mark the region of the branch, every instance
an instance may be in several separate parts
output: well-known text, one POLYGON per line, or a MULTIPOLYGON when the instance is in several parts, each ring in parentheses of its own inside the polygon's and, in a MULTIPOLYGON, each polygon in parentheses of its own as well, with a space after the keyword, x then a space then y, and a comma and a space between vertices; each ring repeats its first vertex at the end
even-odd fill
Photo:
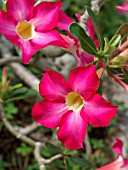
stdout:
POLYGON ((14 57, 10 58, 4 58, 0 59, 0 67, 2 65, 6 65, 12 62, 21 62, 21 59, 17 57, 14 57))
MULTIPOLYGON (((18 139, 19 139, 24 142, 30 145, 35 147, 36 143, 35 141, 25 135, 24 135, 18 131, 16 130, 15 129, 7 119, 4 112, 2 104, 0 102, 0 116, 2 120, 4 125, 12 135, 16 137, 18 139)), ((44 143, 41 143, 41 146, 44 147, 44 143)))
MULTIPOLYGON (((39 79, 29 71, 22 65, 18 63, 10 63, 9 65, 13 70, 18 77, 20 77, 21 80, 25 82, 28 86, 37 91, 39 91, 38 86, 39 88, 39 79)), ((11 53, 6 46, 2 43, 0 43, 0 49, 2 52, 3 58, 5 59, 9 59, 9 60, 14 57, 12 55, 11 53)))
POLYGON ((92 155, 92 150, 89 137, 88 132, 86 132, 86 137, 84 143, 86 148, 86 152, 88 160, 90 160, 92 155))
POLYGON ((20 132, 21 133, 25 135, 27 135, 38 128, 38 127, 42 125, 40 124, 36 124, 35 122, 33 123, 32 124, 25 127, 15 126, 14 128, 20 132))
POLYGON ((39 165, 39 169, 42 170, 46 170, 45 165, 45 164, 49 164, 55 160, 63 157, 64 155, 63 154, 59 154, 52 157, 48 159, 44 159, 40 154, 41 144, 40 142, 36 142, 34 154, 36 159, 37 159, 39 165))
MULTIPOLYGON (((107 0, 92 0, 91 3, 91 8, 95 14, 96 15, 98 15, 100 10, 100 9, 105 2, 107 0)), ((86 27, 86 22, 88 18, 88 14, 86 10, 80 18, 80 25, 84 30, 86 27)))

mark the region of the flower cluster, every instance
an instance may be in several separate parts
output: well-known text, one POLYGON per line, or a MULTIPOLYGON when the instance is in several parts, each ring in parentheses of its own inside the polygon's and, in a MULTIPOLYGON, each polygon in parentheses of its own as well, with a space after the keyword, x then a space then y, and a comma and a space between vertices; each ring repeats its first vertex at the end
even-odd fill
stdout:
MULTIPOLYGON (((127 80, 119 76, 123 74, 122 69, 127 69, 128 59, 127 60, 128 48, 127 50, 128 43, 127 39, 122 45, 122 41, 128 31, 122 31, 124 26, 119 29, 119 30, 110 40, 106 37, 103 39, 97 22, 91 9, 87 9, 90 18, 85 21, 85 28, 81 28, 80 25, 81 15, 77 13, 78 24, 61 10, 63 3, 59 0, 56 2, 42 2, 37 5, 34 5, 34 0, 7 0, 6 11, 0 10, 0 33, 4 35, 11 43, 19 47, 22 52, 22 60, 24 64, 28 64, 33 55, 38 51, 43 48, 51 45, 63 48, 73 54, 77 61, 77 67, 71 70, 67 82, 61 74, 51 70, 47 70, 44 74, 39 86, 40 95, 45 99, 40 102, 37 102, 32 109, 32 115, 35 121, 48 128, 59 128, 58 133, 58 138, 64 145, 70 149, 78 149, 83 147, 83 142, 86 135, 88 124, 97 127, 103 126, 104 127, 108 126, 111 120, 117 113, 117 106, 115 106, 111 103, 105 100, 98 92, 101 80, 104 70, 106 70, 109 76, 121 85, 128 91, 127 80), (117 74, 115 74, 116 68, 120 68, 122 70, 117 74), (71 25, 75 23, 75 29, 71 31, 71 25), (59 30, 65 30, 67 34, 61 34, 59 30)), ((128 1, 121 6, 117 6, 118 12, 128 13, 128 1)), ((117 140, 113 148, 115 148, 116 144, 122 146, 121 141, 117 140)), ((123 159, 122 155, 118 152, 119 156, 116 162, 123 159)), ((112 163, 109 167, 116 164, 112 163)), ((121 151, 121 146, 120 149, 114 149, 121 151)))

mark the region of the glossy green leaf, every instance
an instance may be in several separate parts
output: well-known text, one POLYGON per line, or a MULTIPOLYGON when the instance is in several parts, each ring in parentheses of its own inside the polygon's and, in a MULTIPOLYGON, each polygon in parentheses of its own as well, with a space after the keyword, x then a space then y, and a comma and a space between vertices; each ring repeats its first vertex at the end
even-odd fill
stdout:
POLYGON ((81 27, 76 23, 72 23, 70 26, 70 31, 74 36, 78 38, 80 42, 83 49, 90 54, 95 55, 97 55, 97 50, 95 45, 91 38, 87 35, 83 28, 81 27))
POLYGON ((101 29, 98 21, 95 15, 91 9, 92 8, 86 7, 86 9, 91 20, 94 26, 97 36, 97 37, 99 41, 101 50, 103 49, 103 39, 101 29))

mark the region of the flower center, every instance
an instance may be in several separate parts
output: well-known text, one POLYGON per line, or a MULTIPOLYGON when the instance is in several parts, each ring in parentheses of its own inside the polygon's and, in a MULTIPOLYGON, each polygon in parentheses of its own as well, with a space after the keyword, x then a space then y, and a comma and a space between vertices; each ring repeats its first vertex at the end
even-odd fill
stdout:
POLYGON ((66 97, 66 103, 69 110, 78 111, 80 111, 82 108, 84 104, 84 101, 82 96, 75 92, 73 92, 69 93, 66 97))
POLYGON ((30 23, 26 21, 22 21, 18 23, 16 27, 16 31, 17 33, 20 37, 21 38, 25 40, 27 40, 32 39, 35 31, 34 30, 34 26, 30 23))

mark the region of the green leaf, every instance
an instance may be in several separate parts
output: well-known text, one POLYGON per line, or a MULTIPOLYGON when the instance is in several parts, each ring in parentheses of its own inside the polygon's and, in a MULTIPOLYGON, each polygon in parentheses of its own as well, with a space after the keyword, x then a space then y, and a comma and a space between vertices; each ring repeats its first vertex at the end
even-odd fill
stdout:
POLYGON ((78 38, 80 42, 83 49, 90 54, 95 55, 97 55, 97 50, 95 45, 91 38, 87 35, 83 28, 81 27, 76 23, 72 23, 70 26, 70 31, 74 36, 78 38))
POLYGON ((63 152, 61 149, 50 143, 46 143, 46 146, 50 152, 54 154, 58 154, 63 152))
POLYGON ((7 11, 6 8, 6 1, 4 1, 2 5, 2 10, 7 11))
POLYGON ((71 160, 75 163, 87 168, 91 167, 91 163, 87 160, 76 156, 71 156, 71 160))
POLYGON ((28 155, 33 152, 33 147, 29 146, 24 143, 21 143, 21 146, 17 148, 16 149, 16 153, 22 155, 24 157, 28 155))
POLYGON ((117 34, 113 36, 109 42, 109 45, 114 46, 114 47, 120 42, 121 36, 120 34, 117 34))
POLYGON ((10 98, 14 96, 22 94, 27 92, 28 90, 29 89, 25 87, 21 87, 23 88, 20 88, 10 91, 9 96, 10 98))
POLYGON ((72 0, 60 0, 65 3, 64 4, 62 8, 63 11, 64 9, 64 11, 68 9, 70 5, 72 0))
POLYGON ((8 102, 10 103, 5 104, 4 110, 6 114, 7 119, 11 119, 9 120, 13 119, 14 115, 18 113, 18 107, 15 106, 13 102, 8 102))
POLYGON ((122 39, 126 37, 128 34, 128 23, 124 23, 126 24, 122 24, 117 31, 115 35, 118 35, 116 34, 121 35, 121 37, 122 39))
POLYGON ((17 94, 16 96, 9 98, 5 100, 5 103, 12 101, 23 99, 30 97, 36 96, 37 94, 38 93, 34 90, 30 89, 28 91, 22 94, 17 94))
POLYGON ((100 47, 102 51, 103 48, 103 39, 101 29, 98 21, 95 15, 92 10, 88 7, 86 7, 86 9, 91 20, 94 26, 97 36, 98 39, 100 43, 100 47))
POLYGON ((73 164, 70 158, 66 157, 65 160, 66 160, 67 170, 73 170, 73 164))

